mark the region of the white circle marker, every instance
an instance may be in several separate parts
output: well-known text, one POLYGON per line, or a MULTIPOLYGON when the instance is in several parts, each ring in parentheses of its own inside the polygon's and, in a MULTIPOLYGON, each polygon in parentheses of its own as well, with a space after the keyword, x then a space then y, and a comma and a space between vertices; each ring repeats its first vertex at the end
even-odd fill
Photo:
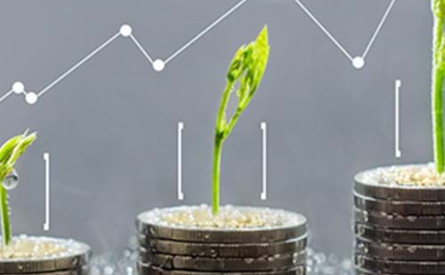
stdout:
POLYGON ((18 81, 13 84, 12 89, 14 93, 19 94, 23 93, 25 89, 24 84, 21 82, 18 81))
POLYGON ((365 64, 365 60, 362 57, 358 56, 353 59, 352 63, 354 67, 354 68, 359 69, 363 68, 365 64))
POLYGON ((132 29, 130 25, 126 24, 124 25, 122 25, 120 29, 120 34, 125 37, 127 37, 131 35, 132 33, 132 29))
POLYGON ((26 102, 30 105, 35 105, 33 104, 37 103, 38 99, 38 95, 37 94, 33 92, 28 92, 30 93, 27 93, 25 98, 26 102))
POLYGON ((165 62, 162 60, 158 59, 153 62, 153 69, 158 72, 160 72, 164 70, 165 66, 165 62))

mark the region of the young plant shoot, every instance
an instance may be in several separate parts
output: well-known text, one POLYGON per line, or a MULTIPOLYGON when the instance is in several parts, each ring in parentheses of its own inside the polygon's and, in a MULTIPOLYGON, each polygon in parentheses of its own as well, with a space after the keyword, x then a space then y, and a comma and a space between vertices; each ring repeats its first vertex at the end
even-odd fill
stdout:
POLYGON ((432 90, 432 114, 433 128, 434 150, 434 154, 436 169, 438 173, 443 173, 445 169, 444 133, 443 104, 443 88, 445 73, 445 38, 444 34, 445 12, 445 0, 432 0, 432 7, 434 18, 433 43, 432 90))
POLYGON ((212 200, 212 210, 214 215, 218 214, 220 205, 220 171, 222 148, 225 141, 232 131, 243 111, 247 108, 259 86, 267 66, 270 48, 268 41, 268 30, 265 26, 256 40, 247 45, 243 45, 236 53, 230 65, 227 75, 227 83, 223 93, 219 109, 217 115, 215 131, 213 171, 212 200), (231 117, 227 120, 227 110, 231 95, 236 90, 238 102, 236 110, 231 117))
POLYGON ((14 166, 18 160, 20 156, 24 154, 27 148, 33 143, 36 138, 36 134, 34 133, 29 135, 25 134, 17 136, 12 138, 3 145, 0 149, 0 212, 1 216, 2 236, 3 245, 7 246, 11 240, 11 229, 9 217, 9 211, 8 196, 7 191, 3 185, 3 183, 8 176, 13 172, 14 166))

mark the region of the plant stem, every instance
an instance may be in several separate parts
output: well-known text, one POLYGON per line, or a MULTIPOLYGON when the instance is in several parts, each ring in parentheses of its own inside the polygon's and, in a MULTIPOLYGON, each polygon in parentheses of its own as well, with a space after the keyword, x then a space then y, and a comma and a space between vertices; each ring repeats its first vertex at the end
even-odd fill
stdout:
MULTIPOLYGON (((0 186, 0 205, 1 219, 2 233, 2 237, 3 245, 6 246, 8 245, 11 239, 11 232, 9 214, 9 209, 8 202, 7 193, 3 186, 1 184, 0 186)), ((0 179, 2 183, 4 179, 0 179)))
POLYGON ((225 115, 226 111, 230 98, 230 93, 232 92, 234 83, 228 82, 222 96, 219 109, 217 115, 215 133, 214 155, 213 164, 212 190, 212 211, 214 215, 219 214, 220 198, 220 175, 221 167, 220 169, 222 149, 224 141, 227 136, 226 131, 226 123, 225 115))
POLYGON ((441 173, 444 172, 445 165, 444 158, 444 142, 443 107, 443 85, 444 73, 441 67, 442 58, 441 47, 442 49, 443 29, 443 17, 435 15, 433 39, 433 58, 432 87, 432 103, 433 129, 434 151, 434 155, 437 173, 441 173))
POLYGON ((214 215, 218 214, 219 213, 220 201, 220 175, 221 167, 220 169, 222 150, 224 141, 223 140, 220 136, 216 135, 215 138, 214 154, 213 173, 212 197, 212 211, 214 215))
POLYGON ((438 173, 444 173, 444 152, 443 119, 443 101, 442 94, 443 78, 443 74, 440 69, 436 69, 433 75, 433 92, 432 96, 433 104, 433 117, 434 139, 434 149, 436 168, 438 173))

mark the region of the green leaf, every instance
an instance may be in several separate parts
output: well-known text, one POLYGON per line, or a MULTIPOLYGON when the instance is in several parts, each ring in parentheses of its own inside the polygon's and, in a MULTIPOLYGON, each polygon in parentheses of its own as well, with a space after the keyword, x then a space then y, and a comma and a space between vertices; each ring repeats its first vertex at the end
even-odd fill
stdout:
POLYGON ((22 137, 15 147, 7 163, 10 166, 14 166, 17 161, 25 152, 28 147, 35 141, 36 137, 36 133, 34 133, 28 136, 22 136, 22 137))
POLYGON ((9 158, 9 157, 16 146, 20 141, 22 139, 22 135, 9 139, 0 149, 0 163, 5 162, 6 159, 9 158))
POLYGON ((9 203, 7 199, 7 190, 1 185, 6 177, 13 171, 15 165, 18 160, 25 152, 28 147, 35 141, 36 137, 35 133, 29 135, 25 134, 14 137, 7 141, 0 149, 0 206, 1 218, 2 240, 4 245, 8 245, 11 239, 11 228, 9 218, 9 203))
POLYGON ((229 70, 227 75, 228 81, 233 83, 234 82, 240 77, 243 71, 243 65, 244 61, 243 61, 245 49, 245 45, 243 45, 235 54, 235 55, 230 65, 229 70))
POLYGON ((252 93, 254 93, 257 89, 260 84, 265 72, 269 58, 270 48, 268 41, 268 30, 266 25, 259 35, 256 41, 254 57, 254 67, 255 65, 253 80, 254 85, 252 88, 252 93))
POLYGON ((445 16, 445 0, 432 0, 432 9, 434 13, 436 16, 441 17, 445 16))

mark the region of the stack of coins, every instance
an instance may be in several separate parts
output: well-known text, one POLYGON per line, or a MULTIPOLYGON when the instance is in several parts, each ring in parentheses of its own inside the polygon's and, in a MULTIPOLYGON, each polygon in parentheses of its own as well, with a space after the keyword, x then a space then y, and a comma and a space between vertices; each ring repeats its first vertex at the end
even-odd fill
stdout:
POLYGON ((30 239, 42 241, 42 245, 34 249, 40 249, 44 250, 46 245, 43 243, 53 242, 62 247, 67 247, 66 251, 61 252, 56 255, 49 255, 37 257, 32 257, 26 256, 20 257, 20 251, 14 252, 15 256, 11 258, 0 259, 0 274, 13 275, 25 274, 54 275, 86 275, 89 271, 88 266, 91 252, 89 247, 85 244, 69 240, 64 240, 48 238, 38 238, 30 237, 30 239))
POLYGON ((209 229, 174 226, 164 223, 159 217, 175 208, 145 212, 138 216, 137 223, 139 238, 139 256, 138 269, 140 274, 167 275, 179 275, 232 274, 257 275, 284 275, 291 274, 295 275, 306 274, 306 256, 307 234, 306 220, 303 216, 286 212, 293 218, 287 225, 277 227, 273 226, 262 229, 209 229))
POLYGON ((357 175, 355 182, 354 202, 356 243, 355 250, 356 275, 384 274, 445 274, 445 188, 437 188, 379 184, 367 182, 364 173, 357 175))

